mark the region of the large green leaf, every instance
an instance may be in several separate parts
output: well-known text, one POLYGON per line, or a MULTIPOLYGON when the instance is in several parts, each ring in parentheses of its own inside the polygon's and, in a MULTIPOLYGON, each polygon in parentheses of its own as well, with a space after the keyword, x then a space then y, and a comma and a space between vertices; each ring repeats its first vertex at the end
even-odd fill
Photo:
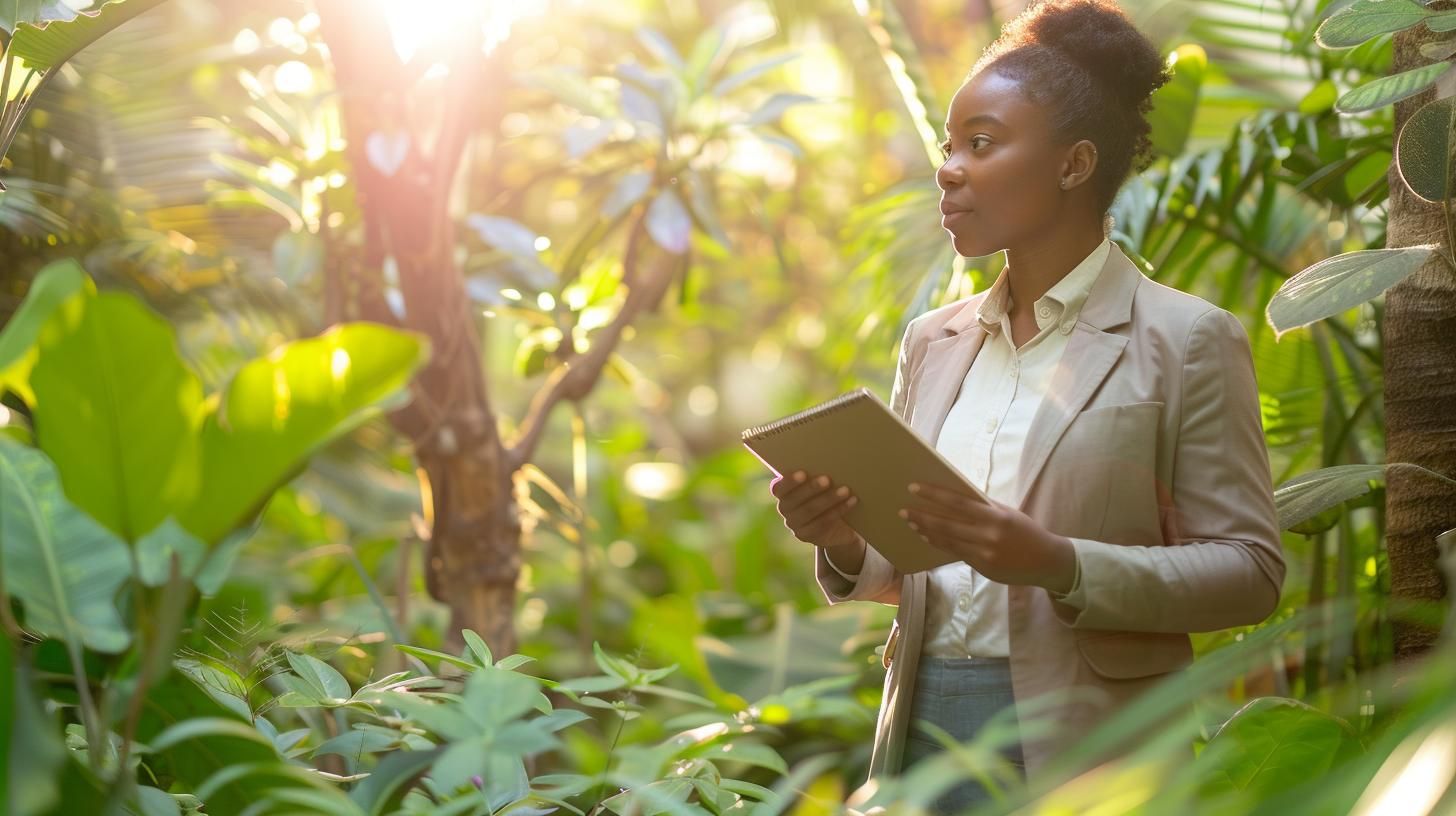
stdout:
POLYGON ((1168 58, 1173 69, 1172 78, 1152 95, 1152 109, 1148 117, 1151 128, 1151 141, 1158 153, 1172 157, 1181 156, 1187 143, 1196 116, 1203 78, 1208 64, 1207 54, 1201 46, 1194 44, 1182 44, 1168 58))
POLYGON ((114 596, 132 571, 125 543, 66 500, 54 468, 44 454, 0 436, 0 556, 3 560, 5 590, 24 604, 26 628, 104 653, 118 653, 128 646, 131 637, 118 612, 114 596))
POLYGON ((1453 167, 1451 131, 1456 122, 1456 99, 1447 97, 1424 105, 1412 115, 1403 126, 1396 143, 1396 162, 1402 180, 1413 193, 1428 202, 1438 203, 1452 197, 1453 167))
POLYGON ((32 282, 22 303, 0 332, 0 396, 9 388, 30 405, 35 401, 29 379, 37 354, 36 341, 42 328, 60 305, 79 292, 94 292, 94 285, 74 260, 67 259, 49 264, 40 271, 32 282))
POLYGON ((1343 113, 1355 113, 1377 109, 1420 93, 1433 84, 1452 67, 1450 63, 1438 62, 1376 80, 1346 92, 1336 103, 1336 109, 1343 113))
POLYGON ((11 55, 23 59, 29 67, 39 70, 55 68, 98 39, 136 16, 160 4, 166 0, 118 0, 103 5, 94 11, 81 13, 71 19, 51 20, 35 24, 24 22, 17 24, 11 46, 11 55))
POLYGON ((1266 309, 1266 319, 1278 335, 1346 311, 1368 301, 1402 280, 1421 266, 1435 249, 1435 244, 1394 249, 1365 250, 1341 254, 1315 264, 1287 279, 1271 299, 1266 309))
POLYGON ((1369 492, 1373 481, 1384 480, 1384 466, 1377 464, 1335 465, 1334 466, 1303 474, 1280 485, 1274 494, 1280 529, 1290 529, 1341 503, 1369 492))
POLYGON ((1309 780, 1323 775, 1340 762, 1359 753, 1361 749, 1356 734, 1347 723, 1297 700, 1262 696, 1250 701, 1223 725, 1209 742, 1198 762, 1218 765, 1210 777, 1206 791, 1211 794, 1237 791, 1247 795, 1250 802, 1263 801, 1309 780))
POLYGON ((108 292, 67 301, 40 332, 38 357, 30 378, 36 397, 35 422, 38 444, 54 461, 68 497, 83 510, 128 541, 136 541, 190 502, 196 491, 199 472, 198 433, 204 411, 201 384, 179 357, 172 327, 128 293, 108 292))
POLYGON ((234 378, 215 413, 206 418, 202 432, 202 475, 200 489, 192 505, 179 516, 183 526, 207 543, 214 543, 243 522, 322 445, 366 421, 406 394, 405 387, 428 353, 422 337, 368 322, 339 325, 316 338, 290 343, 244 366, 234 378))
POLYGON ((1316 31, 1316 40, 1322 47, 1335 49, 1352 47, 1381 34, 1399 31, 1421 22, 1430 12, 1418 3, 1411 0, 1358 0, 1354 4, 1325 20, 1316 31))

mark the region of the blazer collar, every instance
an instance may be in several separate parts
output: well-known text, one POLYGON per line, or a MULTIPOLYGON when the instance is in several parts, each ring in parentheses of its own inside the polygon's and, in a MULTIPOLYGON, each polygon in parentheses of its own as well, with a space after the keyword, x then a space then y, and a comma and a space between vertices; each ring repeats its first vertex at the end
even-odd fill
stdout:
MULTIPOLYGON (((1110 251, 1078 315, 1078 322, 1099 330, 1105 330, 1129 322, 1133 297, 1136 287, 1144 275, 1115 242, 1110 242, 1110 251)), ((978 310, 992 290, 988 290, 970 298, 942 325, 943 337, 959 334, 969 328, 981 328, 978 318, 978 310)))
MULTIPOLYGON (((1023 510, 1032 488, 1056 443, 1114 366, 1129 341, 1128 335, 1105 331, 1130 322, 1134 294, 1144 275, 1115 243, 1082 308, 1067 347, 1052 374, 1046 395, 1028 429, 1026 443, 1020 459, 1014 499, 1008 503, 1023 510)), ((943 423, 984 340, 989 336, 977 319, 977 307, 986 294, 973 295, 944 326, 942 336, 928 343, 911 397, 910 426, 933 447, 943 423)))

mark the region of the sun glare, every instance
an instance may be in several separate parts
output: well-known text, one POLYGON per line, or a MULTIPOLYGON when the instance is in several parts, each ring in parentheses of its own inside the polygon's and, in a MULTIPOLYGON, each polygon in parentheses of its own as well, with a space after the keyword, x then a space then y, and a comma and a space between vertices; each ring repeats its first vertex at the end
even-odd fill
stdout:
POLYGON ((513 24, 522 19, 543 14, 549 0, 370 0, 387 18, 394 48, 402 62, 410 62, 418 54, 429 49, 433 41, 460 31, 461 26, 480 26, 485 51, 490 52, 509 35, 513 24))

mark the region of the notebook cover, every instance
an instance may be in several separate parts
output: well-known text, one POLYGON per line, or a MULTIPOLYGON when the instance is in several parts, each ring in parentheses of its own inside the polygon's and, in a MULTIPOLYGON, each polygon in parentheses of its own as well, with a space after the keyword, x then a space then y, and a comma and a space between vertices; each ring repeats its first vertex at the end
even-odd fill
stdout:
POLYGON ((803 469, 808 475, 828 474, 835 484, 847 485, 860 501, 844 515, 845 521, 873 547, 904 574, 930 569, 957 560, 954 556, 923 541, 898 515, 898 510, 909 505, 913 497, 906 488, 913 481, 941 486, 978 496, 984 501, 988 498, 917 434, 869 389, 861 388, 779 420, 742 431, 742 441, 749 450, 777 474, 784 475, 803 469))

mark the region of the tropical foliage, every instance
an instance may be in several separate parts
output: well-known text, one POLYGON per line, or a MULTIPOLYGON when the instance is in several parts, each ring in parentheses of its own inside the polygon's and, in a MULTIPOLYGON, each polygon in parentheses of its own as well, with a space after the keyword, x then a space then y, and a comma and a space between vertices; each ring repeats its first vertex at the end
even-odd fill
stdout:
MULTIPOLYGON (((1450 808, 1455 649, 1445 640, 1416 658, 1396 653, 1397 626, 1441 626, 1448 610, 1394 595, 1384 509, 1387 474, 1415 473, 1433 517, 1452 505, 1453 474, 1386 458, 1384 294, 1434 265, 1456 272, 1450 204, 1456 12, 1407 0, 1262 4, 1231 0, 1126 5, 1174 65, 1152 113, 1157 159, 1114 204, 1114 238, 1156 280, 1201 295, 1242 317, 1253 341, 1289 570, 1280 610, 1264 625, 1194 636, 1200 660, 1081 742, 1032 786, 1019 784, 996 752, 1017 731, 996 726, 895 781, 862 786, 880 690, 887 607, 822 605, 806 549, 781 528, 760 465, 738 445, 738 429, 867 382, 886 389, 901 328, 914 314, 986 286, 997 261, 954 257, 929 214, 940 112, 976 53, 1020 4, 815 0, 673 4, 369 2, 0 2, 0 316, 0 678, 7 813, 835 813, 846 807, 916 813, 958 777, 977 776, 1001 794, 984 813, 1436 813, 1450 808), (1388 227, 1404 193, 1441 205, 1445 239, 1389 248, 1388 227), (1155 736, 1115 763, 1090 767, 1103 749, 1153 725, 1155 736), (1409 33, 1422 32, 1421 65, 1386 76, 1409 33), (484 577, 509 590, 489 597, 460 590, 484 577), (1418 102, 1397 130, 1392 103, 1418 102)), ((1433 567, 1456 581, 1448 544, 1429 543, 1433 567)), ((1021 732, 1057 728, 1029 703, 1021 732)))

